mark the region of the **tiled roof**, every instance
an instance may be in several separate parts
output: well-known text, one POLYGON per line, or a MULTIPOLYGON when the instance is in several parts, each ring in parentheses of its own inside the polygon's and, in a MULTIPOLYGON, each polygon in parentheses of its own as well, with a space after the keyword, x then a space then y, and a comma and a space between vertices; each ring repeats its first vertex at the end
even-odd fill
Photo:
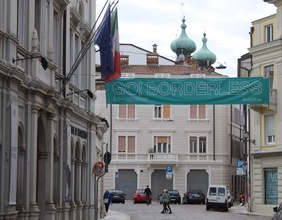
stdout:
POLYGON ((127 66, 123 66, 121 70, 123 74, 124 73, 134 73, 138 75, 143 75, 159 73, 168 73, 172 75, 178 75, 197 74, 211 74, 207 71, 204 71, 194 67, 183 65, 136 65, 129 65, 127 66))

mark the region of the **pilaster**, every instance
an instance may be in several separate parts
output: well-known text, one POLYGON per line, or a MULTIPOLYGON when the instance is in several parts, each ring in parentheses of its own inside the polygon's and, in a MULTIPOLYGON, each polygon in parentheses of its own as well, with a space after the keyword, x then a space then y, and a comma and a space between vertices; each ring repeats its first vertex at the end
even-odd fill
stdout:
POLYGON ((31 139, 30 142, 30 208, 31 212, 30 216, 30 220, 36 220, 38 219, 40 210, 38 209, 37 198, 36 200, 37 192, 37 139, 38 125, 38 121, 39 107, 35 106, 32 106, 31 113, 31 120, 30 135, 31 139))

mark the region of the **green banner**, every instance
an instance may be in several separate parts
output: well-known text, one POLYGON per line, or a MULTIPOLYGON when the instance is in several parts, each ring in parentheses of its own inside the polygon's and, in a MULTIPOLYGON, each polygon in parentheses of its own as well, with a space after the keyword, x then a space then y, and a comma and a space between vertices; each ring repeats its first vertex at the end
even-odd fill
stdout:
POLYGON ((119 78, 111 82, 106 83, 106 100, 108 104, 163 104, 178 105, 203 104, 207 105, 228 104, 269 104, 269 82, 268 78, 257 77, 243 78, 119 78))

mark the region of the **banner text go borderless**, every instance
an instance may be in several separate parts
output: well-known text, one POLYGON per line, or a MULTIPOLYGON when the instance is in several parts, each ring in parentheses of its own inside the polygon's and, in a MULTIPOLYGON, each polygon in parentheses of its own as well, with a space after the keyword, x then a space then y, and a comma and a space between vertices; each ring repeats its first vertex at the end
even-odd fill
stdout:
POLYGON ((111 82, 106 83, 106 100, 108 104, 159 104, 182 105, 200 105, 243 104, 269 104, 269 79, 261 77, 253 77, 247 78, 243 78, 164 78, 119 78, 111 82))

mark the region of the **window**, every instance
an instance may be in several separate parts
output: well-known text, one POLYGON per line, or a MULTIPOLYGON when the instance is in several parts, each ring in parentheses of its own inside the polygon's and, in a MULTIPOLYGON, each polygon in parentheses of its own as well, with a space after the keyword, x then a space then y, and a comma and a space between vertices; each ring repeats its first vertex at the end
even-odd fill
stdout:
POLYGON ((135 119, 135 105, 119 105, 119 118, 124 119, 135 119))
POLYGON ((278 204, 278 176, 277 169, 265 169, 265 203, 268 204, 278 204))
POLYGON ((49 29, 48 31, 49 26, 49 22, 50 20, 49 16, 50 2, 49 4, 45 2, 41 1, 35 1, 35 18, 36 18, 34 22, 35 22, 35 28, 37 32, 38 38, 40 44, 40 48, 39 49, 42 54, 47 54, 48 49, 49 37, 48 39, 49 33, 49 29))
POLYGON ((25 36, 24 32, 26 29, 26 15, 27 17, 26 10, 27 12, 26 5, 26 1, 20 0, 18 0, 18 19, 18 23, 17 32, 18 36, 19 44, 24 47, 25 36))
POLYGON ((171 118, 170 105, 155 105, 154 108, 154 118, 169 118, 167 119, 171 118))
POLYGON ((190 108, 190 119, 206 119, 206 105, 191 105, 190 108))
POLYGON ((218 190, 218 195, 221 196, 225 196, 225 188, 219 187, 218 190))
POLYGON ((157 153, 171 153, 171 137, 169 136, 155 136, 154 139, 154 151, 157 153))
POLYGON ((201 137, 191 136, 189 140, 190 147, 189 148, 189 152, 192 153, 202 153, 202 154, 207 152, 206 149, 206 137, 201 137))
MULTIPOLYGON (((80 81, 79 79, 80 75, 80 66, 78 66, 74 73, 73 78, 73 84, 79 88, 80 87, 80 83, 79 85, 80 81)), ((73 58, 77 59, 80 49, 80 40, 78 35, 76 33, 75 35, 75 40, 74 55, 75 57, 73 58)))
POLYGON ((61 36, 61 16, 58 12, 54 10, 53 27, 53 39, 54 57, 54 62, 59 68, 59 72, 61 72, 61 65, 60 59, 61 53, 61 41, 62 43, 61 36))
POLYGON ((197 137, 190 137, 190 153, 197 153, 197 137))
POLYGON ((274 144, 275 142, 275 115, 273 114, 268 114, 270 115, 265 115, 265 144, 274 144))
POLYGON ((135 136, 118 136, 118 152, 121 153, 135 153, 135 136))
POLYGON ((206 153, 206 137, 200 137, 199 140, 199 153, 206 153))
POLYGON ((264 76, 265 78, 269 78, 269 85, 271 89, 273 88, 274 74, 274 65, 267 65, 269 66, 265 66, 264 69, 264 76))
POLYGON ((264 27, 265 39, 265 43, 273 41, 273 25, 271 24, 269 25, 268 25, 264 27))

